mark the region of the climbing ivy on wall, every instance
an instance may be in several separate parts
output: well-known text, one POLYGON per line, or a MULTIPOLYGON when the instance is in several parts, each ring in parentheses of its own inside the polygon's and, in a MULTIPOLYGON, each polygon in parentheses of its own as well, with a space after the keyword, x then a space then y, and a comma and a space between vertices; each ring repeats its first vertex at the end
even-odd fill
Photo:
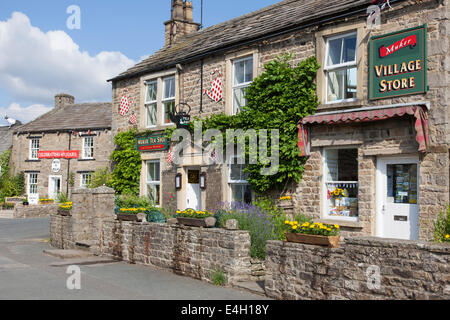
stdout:
POLYGON ((135 149, 135 138, 137 135, 138 131, 134 129, 127 131, 118 133, 114 139, 117 148, 111 153, 111 159, 114 164, 114 169, 111 175, 110 186, 115 189, 116 192, 120 194, 130 194, 139 195, 140 176, 142 164, 140 152, 135 149))

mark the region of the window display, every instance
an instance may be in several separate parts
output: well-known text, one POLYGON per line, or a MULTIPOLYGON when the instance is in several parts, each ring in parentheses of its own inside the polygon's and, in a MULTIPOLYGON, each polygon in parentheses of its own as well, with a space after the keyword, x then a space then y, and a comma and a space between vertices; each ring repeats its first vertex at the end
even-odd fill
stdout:
POLYGON ((358 153, 357 149, 328 149, 325 153, 325 175, 326 179, 325 186, 326 191, 325 212, 325 216, 332 218, 338 218, 352 220, 358 220, 358 161, 357 159, 358 153))
POLYGON ((406 204, 418 204, 417 193, 417 164, 393 164, 391 165, 387 165, 387 200, 389 203, 406 204))

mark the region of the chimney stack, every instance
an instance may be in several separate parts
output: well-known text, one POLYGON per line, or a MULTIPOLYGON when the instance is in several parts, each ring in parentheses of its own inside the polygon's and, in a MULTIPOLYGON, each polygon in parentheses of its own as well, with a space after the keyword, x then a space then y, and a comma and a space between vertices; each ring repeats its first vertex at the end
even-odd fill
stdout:
POLYGON ((200 28, 200 24, 194 22, 193 17, 193 6, 192 1, 172 0, 172 15, 171 20, 165 22, 165 46, 169 46, 175 43, 178 39, 183 37, 185 35, 198 31, 200 28))
POLYGON ((66 105, 70 105, 75 103, 75 98, 69 94, 61 93, 62 94, 57 94, 55 97, 55 109, 59 109, 66 105))

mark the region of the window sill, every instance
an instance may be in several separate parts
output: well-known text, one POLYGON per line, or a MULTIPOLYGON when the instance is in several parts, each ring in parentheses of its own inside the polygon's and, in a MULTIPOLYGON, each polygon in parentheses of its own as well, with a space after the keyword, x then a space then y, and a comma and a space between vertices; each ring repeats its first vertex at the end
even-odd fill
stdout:
POLYGON ((83 162, 94 161, 96 160, 93 158, 89 158, 91 159, 78 159, 79 162, 83 162))
POLYGON ((37 159, 29 159, 27 160, 24 161, 28 163, 35 162, 41 162, 41 160, 37 159))
POLYGON ((364 106, 363 105, 363 101, 360 99, 356 99, 356 100, 344 102, 330 103, 323 103, 318 106, 317 111, 317 112, 328 111, 332 111, 342 109, 355 108, 364 106))
POLYGON ((327 224, 336 224, 342 227, 355 228, 363 228, 363 224, 359 221, 351 221, 347 220, 324 218, 326 219, 323 219, 319 220, 319 222, 327 224))

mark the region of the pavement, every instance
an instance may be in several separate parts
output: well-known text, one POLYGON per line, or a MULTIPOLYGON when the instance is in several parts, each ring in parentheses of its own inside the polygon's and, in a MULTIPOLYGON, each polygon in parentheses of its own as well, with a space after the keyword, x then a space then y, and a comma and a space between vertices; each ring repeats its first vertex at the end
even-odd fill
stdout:
POLYGON ((260 300, 265 298, 261 296, 229 287, 219 287, 200 281, 168 272, 141 265, 133 265, 122 262, 102 261, 95 259, 95 264, 83 265, 83 259, 63 259, 46 254, 44 250, 50 253, 53 248, 49 245, 49 218, 15 220, 2 218, 0 222, 0 300, 18 299, 23 300, 230 300, 234 301, 247 300, 260 300), (66 273, 69 264, 78 264, 81 271, 81 290, 69 290, 66 284, 71 274, 66 273))

